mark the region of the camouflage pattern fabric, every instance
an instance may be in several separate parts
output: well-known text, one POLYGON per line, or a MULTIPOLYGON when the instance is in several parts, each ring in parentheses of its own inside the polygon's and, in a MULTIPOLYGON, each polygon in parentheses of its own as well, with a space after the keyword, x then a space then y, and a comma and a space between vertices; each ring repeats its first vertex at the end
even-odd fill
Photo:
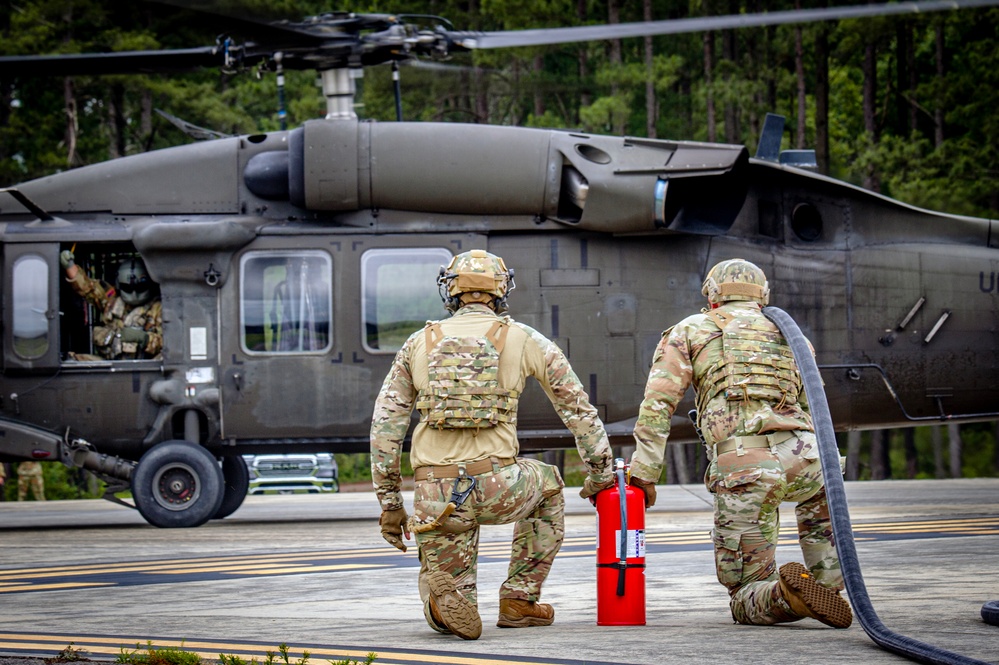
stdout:
MULTIPOLYGON (((532 459, 518 459, 516 464, 476 476, 477 485, 466 501, 437 529, 416 535, 420 556, 419 590, 423 604, 429 603, 429 587, 425 579, 432 571, 441 570, 451 575, 459 592, 473 604, 477 604, 477 553, 480 525, 515 523, 508 576, 500 587, 499 598, 538 601, 544 583, 564 539, 564 498, 557 468, 532 459)), ((457 478, 417 481, 414 497, 414 522, 431 522, 446 506, 457 478)))
MULTIPOLYGON (((449 335, 465 336, 466 332, 485 335, 498 320, 509 322, 510 329, 500 361, 500 384, 521 394, 528 376, 533 376, 539 382, 561 419, 575 439, 577 449, 591 479, 599 485, 613 479, 610 448, 605 430, 596 410, 590 403, 583 387, 561 350, 552 342, 532 328, 496 314, 486 305, 474 303, 462 308, 441 324, 449 335)), ((411 423, 410 417, 420 391, 429 385, 425 334, 422 329, 410 336, 398 353, 376 399, 370 433, 373 483, 383 511, 402 507, 400 463, 403 442, 411 423)), ((432 429, 424 422, 418 422, 413 430, 411 459, 413 467, 474 461, 491 457, 512 458, 519 454, 516 426, 508 422, 499 422, 493 427, 479 430, 466 428, 445 430, 432 429)))
MULTIPOLYGON (((163 346, 162 329, 162 306, 159 300, 133 308, 129 307, 120 297, 116 296, 113 288, 106 290, 99 280, 88 277, 80 270, 74 278, 68 280, 74 291, 101 311, 101 324, 93 327, 93 340, 95 349, 102 359, 128 359, 159 358, 163 346), (147 333, 147 342, 143 348, 132 342, 123 342, 119 334, 124 327, 140 328, 147 333)), ((76 358, 81 360, 92 359, 77 353, 76 358)))
MULTIPOLYGON (((563 484, 556 468, 535 460, 517 459, 516 463, 476 476, 477 486, 464 503, 436 529, 416 534, 421 559, 420 596, 427 604, 430 591, 426 580, 430 574, 442 570, 453 576, 458 590, 471 602, 476 604, 476 561, 480 525, 516 522, 508 577, 500 589, 501 598, 536 600, 564 537, 564 511, 563 484)), ((605 483, 613 478, 610 446, 602 422, 561 350, 536 330, 497 314, 484 304, 471 303, 458 310, 450 319, 439 323, 445 335, 461 338, 473 335, 486 336, 499 320, 510 326, 499 362, 498 381, 502 388, 522 393, 527 376, 536 378, 572 435, 592 482, 605 483)), ((422 329, 411 335, 398 353, 376 400, 370 433, 372 478, 383 511, 402 507, 400 456, 418 394, 426 391, 430 380, 426 335, 422 329)), ((422 421, 417 423, 412 436, 411 459, 414 468, 471 462, 489 458, 516 458, 519 448, 515 423, 499 421, 489 428, 434 429, 422 421)), ((428 479, 417 482, 414 498, 413 522, 427 524, 441 514, 458 479, 428 479)))
POLYGON ((774 555, 776 545, 779 503, 783 501, 797 502, 799 540, 808 566, 820 584, 840 590, 843 582, 834 545, 811 419, 804 393, 795 395, 792 387, 777 385, 787 376, 762 376, 744 367, 762 367, 768 362, 767 355, 778 354, 777 362, 784 363, 783 342, 774 324, 764 317, 757 302, 734 300, 706 313, 690 316, 665 332, 656 351, 635 429, 636 451, 631 464, 632 475, 644 481, 659 481, 672 417, 688 388, 715 394, 699 402, 698 420, 711 462, 705 480, 715 499, 715 546, 718 577, 731 593, 733 617, 741 623, 765 624, 799 619, 777 598, 779 593, 774 555), (787 431, 796 436, 768 448, 746 448, 741 457, 736 450, 716 459, 714 445, 729 438, 787 431), (749 383, 777 389, 768 395, 764 390, 709 391, 710 386, 739 383, 741 377, 751 376, 749 383), (716 321, 721 321, 730 334, 728 351, 734 358, 726 358, 724 333, 716 321), (767 343, 752 349, 757 336, 767 336, 767 343), (732 325, 745 327, 741 330, 728 330, 732 325))
POLYGON ((833 541, 828 508, 816 438, 812 432, 797 431, 795 436, 770 448, 749 448, 741 457, 736 450, 722 454, 710 464, 705 481, 715 496, 715 508, 713 538, 718 579, 730 592, 730 608, 734 619, 739 623, 765 625, 799 619, 780 598, 775 551, 779 533, 779 506, 782 501, 795 502, 799 542, 806 565, 820 584, 838 591, 843 590, 843 580, 833 541))
POLYGON ((29 487, 35 500, 40 501, 45 501, 43 476, 43 470, 40 462, 34 461, 23 461, 17 466, 18 480, 18 501, 25 501, 29 487))

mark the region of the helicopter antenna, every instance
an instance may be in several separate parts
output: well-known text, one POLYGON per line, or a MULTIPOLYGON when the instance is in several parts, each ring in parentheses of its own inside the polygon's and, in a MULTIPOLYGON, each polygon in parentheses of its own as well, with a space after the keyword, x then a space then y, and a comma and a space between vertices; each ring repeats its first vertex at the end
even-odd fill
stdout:
POLYGON ((283 54, 281 51, 277 51, 273 57, 275 63, 275 67, 278 95, 278 116, 281 130, 284 131, 287 127, 287 115, 285 99, 285 82, 283 64, 282 66, 283 54))
POLYGON ((397 61, 392 61, 392 76, 396 110, 396 120, 401 122, 403 118, 402 113, 401 92, 401 88, 399 66, 397 61))

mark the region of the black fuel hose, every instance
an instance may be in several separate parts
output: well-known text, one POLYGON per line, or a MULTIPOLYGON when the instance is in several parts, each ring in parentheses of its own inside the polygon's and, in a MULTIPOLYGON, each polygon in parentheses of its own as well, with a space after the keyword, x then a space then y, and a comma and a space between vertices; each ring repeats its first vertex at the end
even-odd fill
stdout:
POLYGON ((991 665, 982 661, 967 657, 893 632, 884 625, 873 608, 862 576, 855 546, 834 430, 819 370, 807 341, 794 321, 787 313, 777 307, 764 307, 763 314, 775 323, 791 347, 804 385, 817 438, 835 543, 847 592, 855 613, 865 632, 880 647, 914 661, 931 664, 976 665, 991 665))

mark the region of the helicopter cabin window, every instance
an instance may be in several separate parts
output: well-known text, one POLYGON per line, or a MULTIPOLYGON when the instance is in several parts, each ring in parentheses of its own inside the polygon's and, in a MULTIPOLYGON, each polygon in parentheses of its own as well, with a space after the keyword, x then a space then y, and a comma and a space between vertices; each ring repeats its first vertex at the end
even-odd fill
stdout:
POLYGON ((241 344, 244 351, 250 354, 276 354, 321 353, 331 349, 332 275, 332 262, 329 255, 320 251, 268 251, 248 253, 242 257, 240 291, 241 344))
POLYGON ((395 353, 412 333, 422 328, 427 320, 440 319, 445 313, 435 284, 441 267, 450 264, 452 253, 445 248, 420 248, 416 249, 376 249, 365 252, 361 260, 362 286, 362 316, 365 349, 372 353, 395 353))
POLYGON ((159 286, 151 277, 142 258, 130 243, 103 243, 95 244, 73 243, 61 245, 60 262, 60 299, 62 316, 60 322, 61 350, 65 361, 105 361, 160 359, 162 347, 161 307, 159 286))
POLYGON ((13 267, 12 282, 13 306, 13 347, 18 356, 25 359, 41 358, 49 349, 49 327, 46 314, 49 310, 49 266, 42 257, 35 255, 26 255, 17 259, 13 267))

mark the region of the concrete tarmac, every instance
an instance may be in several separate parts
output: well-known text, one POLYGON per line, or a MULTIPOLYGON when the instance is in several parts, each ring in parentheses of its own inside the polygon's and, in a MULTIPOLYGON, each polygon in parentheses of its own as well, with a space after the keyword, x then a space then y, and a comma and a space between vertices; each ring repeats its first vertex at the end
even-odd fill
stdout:
MULTIPOLYGON (((708 494, 703 487, 659 486, 659 503, 647 514, 646 626, 597 627, 595 603, 594 509, 567 487, 567 537, 542 596, 557 608, 552 627, 513 630, 496 628, 497 591, 506 574, 511 527, 483 527, 479 567, 479 604, 485 630, 478 641, 465 641, 431 631, 424 622, 416 585, 415 547, 403 555, 384 543, 377 528, 378 506, 373 493, 249 497, 233 516, 195 529, 157 529, 146 524, 136 512, 99 500, 0 504, 0 656, 53 656, 70 644, 96 658, 113 659, 125 649, 178 645, 216 659, 221 652, 261 662, 282 643, 288 645, 292 665, 309 650, 309 665, 378 653, 375 663, 683 663, 754 662, 787 665, 837 663, 893 664, 909 662, 875 645, 856 620, 848 630, 834 630, 812 620, 771 627, 733 625, 724 588, 716 580, 709 534, 712 520, 708 494)), ((891 630, 974 661, 999 665, 999 627, 982 622, 980 611, 984 602, 999 598, 999 479, 855 482, 846 485, 857 548, 868 593, 880 620, 891 630)), ((801 559, 793 523, 793 505, 784 505, 778 563, 801 559)))

